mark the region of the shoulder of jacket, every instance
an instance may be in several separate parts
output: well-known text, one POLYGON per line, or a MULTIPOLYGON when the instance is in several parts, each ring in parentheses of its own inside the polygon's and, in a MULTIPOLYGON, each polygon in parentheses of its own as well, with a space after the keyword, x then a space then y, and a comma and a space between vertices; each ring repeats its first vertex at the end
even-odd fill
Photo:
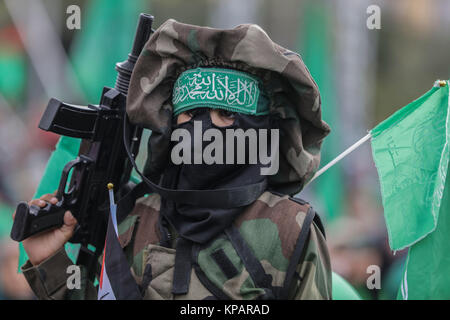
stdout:
POLYGON ((309 204, 303 204, 290 200, 288 195, 280 195, 270 192, 264 192, 261 196, 240 215, 235 221, 235 225, 239 230, 245 240, 254 251, 258 259, 262 260, 266 259, 275 263, 278 261, 284 261, 286 266, 293 252, 309 208, 309 204))
POLYGON ((118 226, 119 240, 122 247, 126 246, 131 242, 134 234, 139 242, 152 242, 159 240, 158 239, 157 234, 151 235, 147 232, 142 233, 140 229, 145 229, 149 230, 152 229, 156 232, 157 227, 156 227, 159 216, 159 214, 161 203, 161 199, 159 195, 155 193, 137 199, 136 203, 132 211, 118 226), (147 237, 144 233, 149 237, 148 241, 143 238, 147 237))
POLYGON ((303 199, 296 197, 288 196, 277 192, 271 191, 271 193, 277 196, 282 197, 288 197, 288 199, 292 202, 294 202, 301 206, 301 207, 306 208, 306 212, 310 209, 314 211, 314 217, 313 221, 315 225, 320 231, 324 238, 326 237, 325 228, 322 221, 320 216, 314 209, 311 204, 303 199))
POLYGON ((286 221, 293 220, 298 222, 294 224, 301 224, 310 207, 310 204, 300 199, 293 200, 289 195, 283 195, 270 191, 266 191, 237 218, 236 222, 239 226, 246 221, 258 219, 269 219, 276 224, 279 225, 283 224, 286 229, 291 225, 285 224, 286 221))

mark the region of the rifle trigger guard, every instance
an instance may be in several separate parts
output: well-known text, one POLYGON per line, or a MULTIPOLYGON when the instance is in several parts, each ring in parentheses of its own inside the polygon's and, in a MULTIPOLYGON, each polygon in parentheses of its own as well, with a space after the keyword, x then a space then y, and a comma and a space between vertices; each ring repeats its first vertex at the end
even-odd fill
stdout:
POLYGON ((91 162, 93 161, 89 158, 84 156, 81 156, 69 162, 65 165, 63 169, 59 186, 57 191, 56 198, 58 198, 58 200, 62 200, 64 196, 65 198, 69 197, 72 193, 74 188, 73 186, 66 194, 65 190, 70 171, 74 168, 81 165, 85 166, 91 162))

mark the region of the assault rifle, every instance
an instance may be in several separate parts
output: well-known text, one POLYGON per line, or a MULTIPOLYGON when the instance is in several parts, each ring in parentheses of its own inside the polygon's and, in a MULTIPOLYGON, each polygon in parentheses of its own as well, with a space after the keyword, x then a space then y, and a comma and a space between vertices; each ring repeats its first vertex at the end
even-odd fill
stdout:
MULTIPOLYGON (((107 184, 113 183, 119 195, 127 193, 133 186, 130 181, 132 167, 124 147, 123 123, 126 116, 126 101, 131 75, 136 61, 152 32, 153 15, 140 14, 132 50, 126 61, 115 64, 118 74, 114 88, 104 87, 98 105, 79 106, 65 103, 53 98, 49 102, 39 124, 40 129, 70 137, 81 138, 82 140, 77 158, 67 163, 64 168, 56 195, 58 203, 54 205, 49 203, 43 208, 22 202, 18 204, 11 234, 12 240, 21 241, 38 233, 62 226, 65 211, 70 210, 79 223, 70 242, 81 244, 76 264, 85 265, 89 273, 89 278, 93 279, 97 266, 97 260, 103 251, 109 212, 107 184), (91 252, 90 246, 96 249, 91 252)), ((143 128, 130 126, 126 139, 133 155, 137 155, 143 128)))

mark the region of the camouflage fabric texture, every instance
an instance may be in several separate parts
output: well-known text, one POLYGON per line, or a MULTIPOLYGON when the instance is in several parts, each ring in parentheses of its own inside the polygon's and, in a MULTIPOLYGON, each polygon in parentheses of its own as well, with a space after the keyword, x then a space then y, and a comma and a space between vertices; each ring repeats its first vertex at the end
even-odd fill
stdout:
MULTIPOLYGON (((194 263, 191 271, 189 292, 184 295, 175 296, 171 293, 175 258, 175 235, 171 246, 161 246, 161 230, 159 223, 160 197, 156 193, 147 197, 139 199, 133 211, 119 226, 120 242, 128 258, 132 273, 137 282, 141 286, 144 299, 186 299, 199 300, 214 297, 216 292, 220 291, 224 298, 236 300, 251 300, 260 298, 264 293, 263 289, 256 286, 244 264, 230 241, 225 234, 194 250, 194 263), (223 270, 223 258, 227 260, 234 272, 230 273, 223 270), (222 263, 218 263, 215 256, 219 250, 222 255, 222 263)), ((309 206, 308 204, 302 205, 292 201, 286 196, 278 196, 266 191, 252 205, 247 208, 234 224, 243 238, 263 267, 266 274, 271 276, 273 289, 283 285, 288 265, 309 206)), ((331 299, 331 270, 330 261, 324 237, 318 227, 312 224, 302 260, 295 269, 299 276, 295 278, 289 299, 331 299)), ((83 280, 81 290, 68 290, 66 284, 68 275, 65 270, 72 264, 63 249, 36 267, 27 262, 21 269, 33 290, 39 299, 97 299, 96 287, 83 280)))
POLYGON ((270 96, 270 113, 280 129, 280 166, 277 174, 269 177, 269 184, 274 190, 291 195, 298 193, 312 177, 319 166, 321 143, 331 129, 321 118, 321 101, 319 91, 317 86, 299 55, 276 44, 269 37, 258 25, 250 24, 239 25, 233 29, 217 29, 186 24, 170 19, 161 25, 149 39, 135 66, 132 76, 127 101, 127 112, 132 122, 153 130, 149 142, 149 156, 144 173, 151 177, 156 177, 162 172, 169 158, 169 147, 173 112, 171 102, 173 84, 182 71, 198 67, 213 67, 230 68, 246 72, 258 77, 263 81, 264 87, 270 96))
MULTIPOLYGON (((317 169, 320 159, 320 149, 322 141, 329 132, 329 127, 321 118, 321 102, 318 88, 299 55, 274 43, 259 26, 249 24, 226 30, 216 29, 183 24, 171 19, 160 26, 147 43, 136 64, 131 80, 127 103, 127 111, 132 122, 152 130, 149 142, 149 154, 144 174, 152 178, 161 174, 169 160, 169 151, 173 112, 171 104, 173 85, 182 71, 198 67, 231 68, 249 73, 262 79, 265 91, 270 95, 270 113, 280 131, 280 168, 278 174, 269 177, 270 188, 284 194, 294 194, 300 191, 317 169)), ((257 285, 228 235, 224 233, 203 245, 194 245, 189 291, 184 295, 173 295, 172 290, 177 236, 175 230, 169 230, 172 235, 172 242, 169 246, 163 239, 160 215, 161 196, 153 194, 138 200, 133 210, 119 226, 120 242, 128 259, 132 273, 141 288, 144 299, 188 299, 199 300, 213 297, 226 299, 247 300, 262 298, 266 289, 257 285)), ((309 207, 290 200, 288 196, 279 196, 270 192, 265 192, 241 213, 233 225, 270 278, 272 288, 276 290, 282 286, 309 207)), ((296 274, 288 299, 331 299, 331 267, 325 239, 317 225, 312 223, 301 260, 296 266, 296 274)), ((21 269, 39 299, 97 299, 97 289, 84 278, 86 271, 82 270, 83 279, 81 290, 69 290, 66 285, 68 275, 66 271, 71 262, 63 249, 36 267, 27 262, 21 269)))

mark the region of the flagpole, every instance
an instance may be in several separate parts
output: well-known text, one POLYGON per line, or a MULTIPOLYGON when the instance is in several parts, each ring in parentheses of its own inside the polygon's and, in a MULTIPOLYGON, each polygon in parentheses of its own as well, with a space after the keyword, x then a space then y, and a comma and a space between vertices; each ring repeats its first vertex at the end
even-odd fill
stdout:
MULTIPOLYGON (((354 144, 348 148, 334 159, 331 161, 326 165, 316 172, 309 182, 306 183, 304 187, 308 185, 317 178, 341 160, 346 156, 356 149, 371 138, 371 133, 369 132, 368 134, 359 140, 354 144)), ((447 83, 447 81, 443 80, 436 80, 433 86, 436 87, 444 87, 447 83)))
POLYGON ((117 220, 116 211, 117 207, 114 198, 114 186, 112 183, 108 183, 107 186, 109 194, 110 204, 110 208, 111 216, 114 228, 117 236, 118 236, 118 231, 117 220))
POLYGON ((354 144, 348 148, 334 159, 315 173, 315 174, 312 178, 305 186, 305 187, 314 180, 341 160, 349 154, 360 146, 371 138, 371 133, 369 132, 368 134, 359 140, 354 144))

